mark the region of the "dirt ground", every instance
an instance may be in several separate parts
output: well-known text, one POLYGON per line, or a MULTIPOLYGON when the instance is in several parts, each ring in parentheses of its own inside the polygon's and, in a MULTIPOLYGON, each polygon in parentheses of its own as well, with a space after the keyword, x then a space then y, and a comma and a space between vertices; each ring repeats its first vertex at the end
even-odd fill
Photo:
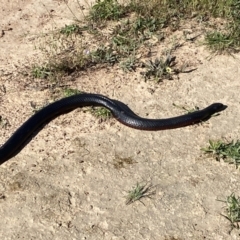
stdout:
MULTIPOLYGON (((225 199, 233 192, 240 196, 240 171, 233 166, 204 155, 200 149, 208 145, 209 139, 236 140, 240 138, 239 84, 240 66, 240 55, 229 56, 221 55, 209 57, 211 53, 202 46, 189 42, 177 51, 178 61, 191 60, 191 66, 198 68, 190 73, 183 73, 171 81, 166 80, 159 84, 144 81, 138 73, 125 73, 117 67, 106 67, 94 72, 83 72, 81 76, 68 83, 71 87, 88 92, 99 93, 124 102, 140 116, 155 118, 164 118, 183 114, 182 110, 174 107, 172 103, 203 108, 216 101, 225 104, 229 107, 219 115, 202 124, 173 130, 150 132, 135 130, 122 125, 114 119, 101 123, 88 112, 77 110, 61 116, 50 123, 16 156, 0 167, 0 239, 116 239, 163 240, 202 239, 240 239, 240 231, 235 229, 229 234, 229 222, 223 217, 225 205, 216 199, 225 199), (154 185, 157 193, 150 198, 146 198, 129 205, 125 205, 125 197, 128 191, 138 183, 146 182, 154 185)), ((63 1, 44 0, 40 1, 26 0, 13 1, 1 0, 0 41, 0 115, 7 124, 0 129, 0 141, 2 145, 20 125, 34 113, 31 104, 41 106, 52 101, 48 88, 37 87, 39 82, 27 82, 23 75, 18 75, 23 66, 27 66, 38 58, 38 53, 35 49, 35 39, 37 35, 73 22, 73 16, 63 1)), ((76 1, 69 1, 68 5, 80 19, 82 14, 76 1)), ((153 56, 158 56, 158 50, 153 56)), ((46 85, 46 81, 39 84, 46 85)))

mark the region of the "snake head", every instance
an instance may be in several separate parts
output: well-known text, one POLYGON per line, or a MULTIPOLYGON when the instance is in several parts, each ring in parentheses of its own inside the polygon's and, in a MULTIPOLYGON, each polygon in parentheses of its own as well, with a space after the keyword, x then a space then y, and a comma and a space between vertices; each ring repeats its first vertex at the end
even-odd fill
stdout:
POLYGON ((224 110, 228 107, 227 106, 221 103, 213 103, 213 104, 209 106, 211 113, 212 114, 214 114, 224 110))

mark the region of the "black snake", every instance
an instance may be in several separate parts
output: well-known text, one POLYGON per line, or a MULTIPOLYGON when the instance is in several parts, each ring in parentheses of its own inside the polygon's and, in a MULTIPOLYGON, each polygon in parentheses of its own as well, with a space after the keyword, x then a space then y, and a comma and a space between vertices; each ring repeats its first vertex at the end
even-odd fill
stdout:
POLYGON ((71 111, 79 107, 90 106, 103 106, 110 110, 116 119, 123 124, 135 129, 146 130, 161 130, 178 128, 200 122, 211 117, 212 114, 222 111, 222 110, 227 107, 220 103, 215 103, 202 110, 176 117, 165 119, 148 119, 139 117, 134 113, 124 104, 116 100, 114 100, 98 94, 81 94, 72 96, 62 99, 50 104, 39 111, 32 116, 16 130, 13 134, 0 148, 0 164, 1 164, 18 154, 26 145, 45 125, 58 116, 71 111))

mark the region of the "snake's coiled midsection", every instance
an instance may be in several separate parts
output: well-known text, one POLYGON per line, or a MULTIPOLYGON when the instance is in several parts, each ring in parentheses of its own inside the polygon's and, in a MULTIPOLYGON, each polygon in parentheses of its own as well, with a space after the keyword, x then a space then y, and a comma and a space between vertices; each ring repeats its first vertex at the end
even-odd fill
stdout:
POLYGON ((220 103, 215 103, 202 110, 176 117, 165 119, 148 119, 139 117, 129 109, 127 108, 125 104, 98 94, 89 94, 84 94, 76 95, 59 100, 43 108, 32 116, 16 130, 10 138, 0 148, 0 164, 1 164, 13 157, 23 149, 26 145, 45 125, 58 116, 73 110, 79 107, 92 106, 103 106, 110 110, 116 119, 123 124, 135 129, 146 130, 152 130, 152 131, 178 128, 200 122, 209 118, 213 114, 223 110, 225 106, 220 103))

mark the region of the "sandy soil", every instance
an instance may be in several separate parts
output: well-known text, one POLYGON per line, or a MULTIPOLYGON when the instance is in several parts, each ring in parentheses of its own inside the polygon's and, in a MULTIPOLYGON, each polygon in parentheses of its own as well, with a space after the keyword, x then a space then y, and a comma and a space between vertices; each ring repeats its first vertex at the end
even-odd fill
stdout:
MULTIPOLYGON (((215 199, 224 199, 232 193, 240 195, 240 173, 234 166, 219 162, 203 154, 200 149, 208 144, 208 139, 239 139, 240 126, 239 95, 240 55, 228 56, 213 56, 209 59, 210 53, 203 47, 195 43, 187 42, 175 54, 180 62, 189 61, 197 70, 190 73, 183 73, 173 80, 160 83, 144 82, 139 74, 125 73, 116 67, 108 67, 92 72, 85 72, 79 77, 65 84, 87 92, 100 93, 124 102, 139 115, 154 118, 170 117, 184 114, 181 110, 172 106, 172 103, 203 108, 214 102, 222 102, 229 107, 218 116, 214 117, 204 124, 191 126, 179 129, 154 132, 144 132, 125 127, 113 119, 102 123, 89 113, 77 110, 62 116, 51 122, 15 157, 0 167, 0 239, 129 239, 163 239, 167 240, 194 239, 239 239, 240 232, 235 229, 229 234, 229 222, 222 216, 224 204, 215 199), (137 182, 150 182, 156 187, 156 193, 152 199, 146 198, 129 205, 124 204, 127 193, 137 182), (132 159, 132 164, 128 163, 127 159, 132 159)), ((54 1, 44 0, 40 1, 26 0, 13 1, 1 0, 0 43, 0 114, 6 124, 0 130, 0 142, 4 143, 8 138, 33 112, 32 104, 41 106, 52 101, 51 95, 48 88, 36 87, 38 82, 28 82, 19 72, 39 57, 34 40, 37 35, 73 22, 73 16, 63 1, 54 1)), ((82 13, 74 0, 69 5, 80 19, 82 13)), ((157 57, 162 46, 152 55, 157 57)), ((48 85, 45 81, 39 85, 48 85)))

